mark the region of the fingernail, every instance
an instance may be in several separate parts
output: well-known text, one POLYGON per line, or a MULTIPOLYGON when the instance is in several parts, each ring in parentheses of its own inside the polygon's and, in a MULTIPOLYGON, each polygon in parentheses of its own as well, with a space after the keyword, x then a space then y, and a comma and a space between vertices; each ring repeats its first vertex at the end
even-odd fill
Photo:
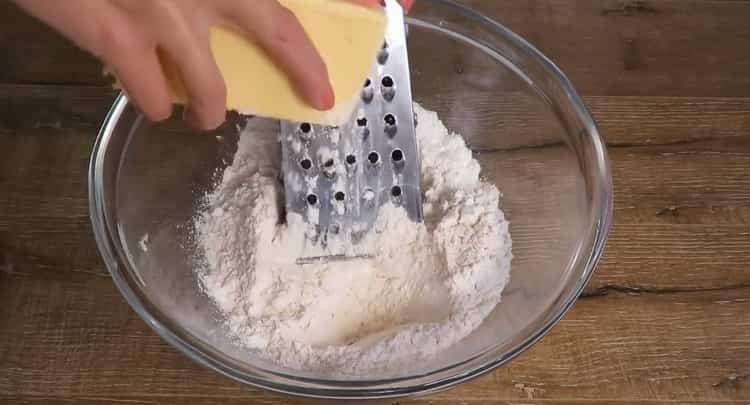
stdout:
POLYGON ((206 131, 213 130, 220 126, 224 122, 224 117, 219 117, 211 118, 207 119, 204 115, 198 113, 193 109, 186 107, 183 113, 183 118, 186 123, 192 127, 197 129, 206 131))
POLYGON ((189 126, 194 128, 196 129, 200 129, 199 121, 198 120, 197 116, 189 107, 185 107, 183 111, 183 119, 189 126))
POLYGON ((329 85, 324 92, 321 93, 316 99, 313 106, 315 108, 322 111, 326 111, 332 109, 335 104, 335 96, 333 90, 329 85))

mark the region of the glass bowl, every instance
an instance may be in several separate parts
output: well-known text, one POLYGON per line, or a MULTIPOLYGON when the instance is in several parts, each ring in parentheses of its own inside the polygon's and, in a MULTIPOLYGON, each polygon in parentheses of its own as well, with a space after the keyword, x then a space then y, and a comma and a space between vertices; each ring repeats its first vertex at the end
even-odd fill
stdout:
POLYGON ((463 135, 483 167, 483 175, 504 193, 502 207, 510 221, 514 255, 511 278, 502 301, 478 329, 457 344, 431 358, 414 361, 411 367, 337 379, 279 367, 236 345, 222 330, 220 313, 199 288, 193 271, 195 256, 191 237, 191 219, 201 205, 202 198, 232 159, 238 137, 237 125, 244 119, 232 114, 226 124, 210 135, 192 132, 178 119, 159 124, 148 123, 123 95, 119 97, 106 118, 93 150, 89 175, 91 217, 99 249, 116 285, 132 307, 159 335, 192 359, 238 381, 289 394, 326 399, 365 399, 390 398, 429 393, 447 388, 487 372, 511 360, 546 334, 572 305, 588 281, 604 246, 611 220, 612 184, 605 149, 593 120, 576 91, 559 69, 531 45, 492 19, 447 0, 421 0, 409 19, 409 43, 415 101, 438 113, 448 128, 463 135))

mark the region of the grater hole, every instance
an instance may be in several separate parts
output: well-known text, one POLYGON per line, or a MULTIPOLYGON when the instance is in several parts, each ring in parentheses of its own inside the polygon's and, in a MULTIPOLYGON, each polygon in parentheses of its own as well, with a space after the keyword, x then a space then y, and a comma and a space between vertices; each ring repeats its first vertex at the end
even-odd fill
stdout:
POLYGON ((389 57, 388 48, 388 43, 384 42, 381 49, 378 54, 377 56, 377 60, 379 64, 383 65, 387 62, 389 57))
POLYGON ((382 51, 380 51, 377 57, 378 63, 381 65, 385 65, 388 60, 389 56, 388 52, 384 50, 382 51))
POLYGON ((381 93, 383 97, 386 101, 390 102, 394 99, 395 95, 395 90, 394 86, 395 84, 393 78, 390 76, 386 76, 381 79, 381 93))
POLYGON ((310 159, 306 158, 300 161, 300 166, 305 170, 310 170, 312 167, 312 162, 310 159))
POLYGON ((306 199, 307 203, 311 206, 313 206, 317 205, 318 201, 318 196, 312 193, 306 197, 306 199))
POLYGON ((363 117, 357 119, 357 125, 360 127, 366 127, 368 123, 368 122, 367 118, 363 117))
POLYGON ((311 132, 312 128, 311 124, 307 123, 303 123, 300 125, 300 129, 302 133, 307 134, 311 132))
POLYGON ((367 189, 363 191, 362 198, 366 201, 372 201, 375 197, 376 195, 373 189, 367 189))
POLYGON ((324 163, 324 167, 329 169, 333 167, 335 164, 334 158, 333 160, 332 158, 327 160, 324 163))
POLYGON ((392 137, 396 135, 397 131, 396 118, 393 114, 387 114, 384 118, 385 126, 384 130, 387 135, 392 137))
POLYGON ((403 161, 404 157, 403 151, 399 149, 394 149, 391 154, 392 161, 398 163, 403 161))
POLYGON ((383 87, 381 91, 381 93, 383 97, 386 101, 391 102, 395 97, 395 91, 393 87, 383 87))
POLYGON ((346 196, 344 192, 340 191, 338 193, 337 191, 334 195, 335 200, 340 202, 344 201, 346 196))
POLYGON ((361 97, 362 101, 368 104, 373 101, 374 95, 374 91, 372 87, 372 83, 370 79, 368 78, 365 82, 364 87, 361 93, 361 97))
POLYGON ((400 197, 402 194, 402 189, 401 187, 396 185, 391 188, 391 195, 396 198, 400 197))
POLYGON ((357 160, 355 155, 351 155, 351 154, 346 157, 346 163, 350 165, 355 165, 357 160))
POLYGON ((375 165, 376 164, 380 161, 380 156, 377 152, 373 151, 374 152, 370 152, 368 156, 368 160, 371 164, 375 165))

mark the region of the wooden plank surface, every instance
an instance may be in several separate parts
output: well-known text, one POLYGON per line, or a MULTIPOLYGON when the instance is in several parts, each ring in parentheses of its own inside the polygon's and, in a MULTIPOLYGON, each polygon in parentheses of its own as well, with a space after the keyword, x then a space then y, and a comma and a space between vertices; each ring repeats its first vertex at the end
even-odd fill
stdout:
MULTIPOLYGON (((721 0, 551 0, 521 1, 462 0, 468 5, 496 19, 526 38, 563 68, 580 89, 586 94, 607 95, 718 96, 747 96, 750 92, 750 78, 746 73, 750 67, 750 55, 744 51, 750 43, 750 3, 743 1, 721 0)), ((21 15, 7 2, 1 2, 0 7, 4 29, 0 36, 0 52, 10 57, 0 60, 0 82, 72 84, 104 84, 99 64, 61 39, 48 29, 41 29, 27 17, 21 15)))
MULTIPOLYGON (((431 397, 401 403, 494 405, 507 404, 750 404, 750 94, 750 2, 722 0, 565 0, 505 1, 473 0, 465 2, 511 26, 559 63, 581 90, 610 148, 616 190, 615 225, 604 258, 582 299, 548 336, 509 365, 475 381, 431 397)), ((89 150, 113 95, 100 75, 98 63, 2 1, 0 5, 0 298, 0 404, 123 404, 302 403, 231 382, 192 363, 157 337, 121 299, 99 258, 89 224, 86 176, 89 150)), ((471 145, 482 155, 502 153, 508 162, 553 158, 555 147, 532 135, 513 148, 479 140, 471 145)), ((519 103, 499 98, 507 117, 542 131, 519 103)))
MULTIPOLYGON (((98 397, 91 397, 71 399, 64 399, 40 396, 41 397, 0 397, 4 404, 15 405, 36 405, 40 404, 59 405, 101 405, 114 403, 128 405, 169 405, 184 404, 207 405, 216 404, 218 400, 209 396, 197 396, 174 398, 134 397, 130 398, 98 397)), ((662 404, 665 402, 636 400, 632 401, 606 400, 581 401, 559 400, 477 400, 427 400, 423 399, 406 402, 393 402, 394 404, 433 405, 453 405, 457 404, 464 405, 655 405, 662 404)), ((323 401, 316 402, 297 400, 268 395, 267 397, 254 399, 252 403, 262 405, 297 405, 323 403, 323 401)), ((683 405, 733 405, 742 403, 737 401, 680 401, 668 403, 683 405)), ((249 401, 242 399, 227 399, 221 398, 220 403, 226 405, 246 405, 249 401)))

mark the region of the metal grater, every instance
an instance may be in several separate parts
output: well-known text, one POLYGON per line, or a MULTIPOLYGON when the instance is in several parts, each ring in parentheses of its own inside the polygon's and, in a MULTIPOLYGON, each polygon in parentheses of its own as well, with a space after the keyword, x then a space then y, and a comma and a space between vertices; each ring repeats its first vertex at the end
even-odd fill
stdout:
POLYGON ((287 211, 300 214, 310 226, 306 236, 309 240, 329 250, 330 254, 324 257, 300 258, 300 263, 358 257, 354 250, 331 251, 331 238, 339 238, 349 243, 335 245, 352 247, 370 229, 377 218, 380 207, 389 202, 404 208, 412 221, 422 221, 422 200, 420 188, 420 163, 415 133, 416 120, 413 109, 403 10, 397 0, 386 0, 387 29, 384 43, 371 74, 364 84, 358 106, 349 122, 340 127, 330 127, 284 121, 281 122, 282 168, 287 211))

